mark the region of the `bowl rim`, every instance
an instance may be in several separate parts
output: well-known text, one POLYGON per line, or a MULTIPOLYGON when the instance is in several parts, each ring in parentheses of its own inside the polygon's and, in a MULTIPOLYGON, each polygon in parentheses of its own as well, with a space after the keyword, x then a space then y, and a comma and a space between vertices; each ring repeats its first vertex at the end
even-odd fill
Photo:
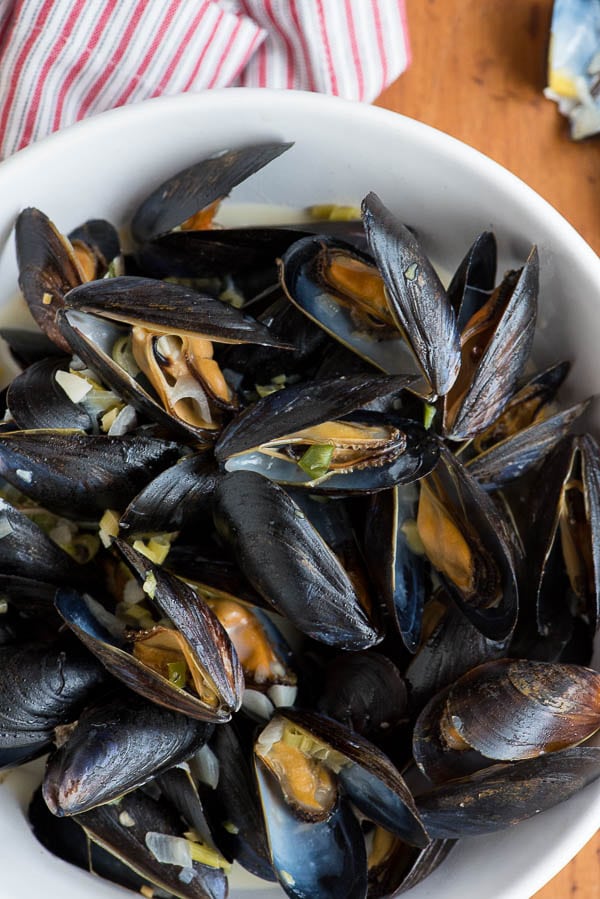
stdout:
MULTIPOLYGON (((43 138, 0 162, 0 197, 4 180, 19 180, 30 166, 42 166, 59 151, 62 144, 91 140, 119 128, 122 121, 128 120, 128 127, 159 117, 163 109, 178 110, 183 115, 213 107, 221 109, 224 103, 233 112, 237 108, 294 107, 310 116, 313 111, 330 111, 347 119, 351 114, 354 126, 362 119, 375 122, 386 128, 398 128, 409 136, 414 135, 418 142, 433 140, 442 152, 461 167, 472 167, 486 180, 494 181, 512 204, 529 206, 534 215, 548 221, 551 228, 559 233, 567 251, 575 255, 589 278, 600 284, 600 258, 562 214, 521 179, 500 164, 474 148, 438 129, 414 119, 384 108, 311 92, 261 88, 223 88, 204 92, 158 97, 99 113, 43 138)), ((520 880, 517 893, 514 886, 498 891, 495 899, 516 899, 533 893, 546 883, 573 858, 593 835, 594 817, 590 807, 590 814, 578 817, 552 848, 548 856, 532 860, 530 868, 520 880)))

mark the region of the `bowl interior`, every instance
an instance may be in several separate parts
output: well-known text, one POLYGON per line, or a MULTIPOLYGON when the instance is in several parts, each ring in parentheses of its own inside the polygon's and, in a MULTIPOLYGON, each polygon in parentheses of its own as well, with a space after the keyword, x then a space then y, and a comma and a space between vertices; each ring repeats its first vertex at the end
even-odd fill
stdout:
MULTIPOLYGON (((539 246, 541 269, 540 315, 534 354, 539 366, 568 357, 575 363, 563 395, 566 402, 600 391, 597 349, 600 338, 598 307, 600 263, 594 253, 559 215, 523 183, 480 154, 433 129, 386 111, 311 94, 252 90, 229 90, 157 100, 103 114, 48 139, 0 165, 0 303, 8 303, 16 291, 16 265, 11 231, 18 212, 27 205, 39 206, 64 232, 90 217, 105 217, 122 226, 148 190, 179 169, 221 148, 274 139, 296 141, 292 149, 232 193, 232 202, 256 202, 297 207, 331 201, 356 204, 372 189, 406 222, 417 228, 427 251, 442 269, 451 273, 476 235, 487 228, 495 231, 500 247, 500 271, 523 263, 533 242, 539 246)), ((600 782, 557 808, 506 832, 462 842, 435 874, 411 892, 415 899, 470 899, 530 896, 557 872, 595 832, 600 811, 600 782)), ((0 848, 6 897, 24 899, 42 884, 47 894, 72 899, 90 890, 90 877, 48 856, 29 834, 21 813, 40 765, 9 774, 0 788, 0 848)), ((255 888, 233 881, 231 896, 259 899, 269 888, 255 888)), ((95 879, 94 897, 126 895, 95 879)), ((598 413, 589 417, 594 430, 600 431, 598 413)))

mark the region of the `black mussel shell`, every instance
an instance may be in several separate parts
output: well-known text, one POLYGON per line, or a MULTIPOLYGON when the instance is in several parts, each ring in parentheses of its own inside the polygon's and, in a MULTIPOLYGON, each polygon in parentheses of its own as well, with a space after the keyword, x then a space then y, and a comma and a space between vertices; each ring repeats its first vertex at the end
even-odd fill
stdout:
POLYGON ((456 314, 458 329, 460 333, 470 319, 488 299, 495 285, 497 258, 497 246, 494 234, 486 231, 478 236, 463 259, 453 277, 447 290, 448 298, 456 314))
POLYGON ((154 475, 175 462, 179 454, 177 443, 143 436, 138 434, 115 437, 48 430, 31 431, 16 431, 0 435, 0 474, 26 495, 52 512, 69 517, 78 516, 85 519, 100 517, 107 508, 122 509, 154 475))
POLYGON ((152 533, 167 533, 181 530, 187 526, 192 525, 197 518, 199 510, 206 508, 220 477, 212 461, 205 455, 197 454, 183 459, 159 474, 132 499, 122 516, 119 523, 121 531, 128 536, 152 533))
POLYGON ((516 624, 518 611, 518 598, 514 554, 506 523, 489 497, 447 448, 441 447, 439 465, 422 481, 417 520, 418 533, 431 563, 438 570, 447 589, 474 626, 489 640, 501 641, 510 636, 516 624))
POLYGON ((417 797, 417 806, 432 838, 450 839, 494 832, 518 823, 556 805, 570 797, 600 776, 600 748, 576 747, 536 758, 510 764, 498 765, 440 786, 417 797))
POLYGON ((137 242, 143 243, 169 231, 185 222, 193 215, 227 196, 234 187, 262 168, 291 147, 292 143, 277 143, 273 142, 244 147, 235 150, 221 151, 173 175, 157 187, 142 203, 134 214, 131 225, 132 235, 137 242))
POLYGON ((534 246, 524 267, 519 272, 510 272, 488 301, 472 318, 461 335, 461 366, 459 375, 445 399, 443 428, 445 436, 452 440, 462 440, 475 437, 487 428, 501 414, 513 395, 531 351, 536 321, 539 283, 539 263, 537 250, 534 246))
POLYGON ((177 813, 164 799, 156 800, 139 790, 122 797, 118 802, 102 805, 74 817, 90 839, 131 867, 137 874, 168 893, 181 899, 225 899, 227 892, 227 880, 223 870, 193 861, 189 868, 189 883, 180 879, 181 866, 159 862, 147 845, 148 834, 158 834, 174 837, 182 837, 184 828, 177 813))
POLYGON ((367 887, 367 865, 365 844, 360 825, 347 800, 340 799, 327 820, 308 823, 297 818, 287 804, 276 780, 261 762, 256 760, 256 773, 273 867, 282 888, 292 899, 305 899, 309 896, 318 896, 322 899, 365 899, 367 887))
POLYGON ((0 335, 6 343, 14 360, 21 368, 25 368, 29 365, 46 359, 50 356, 59 357, 64 357, 64 350, 62 350, 42 332, 25 329, 1 327, 0 335))
POLYGON ((45 753, 52 743, 55 727, 70 722, 76 717, 84 703, 105 681, 105 671, 94 658, 73 641, 49 646, 30 644, 0 646, 0 767, 11 767, 45 753))
POLYGON ((200 335, 214 341, 226 343, 255 343, 267 346, 281 346, 280 342, 272 336, 265 326, 229 305, 181 285, 148 278, 123 276, 89 282, 70 292, 64 300, 69 308, 93 314, 116 321, 141 326, 157 332, 200 335))
POLYGON ((386 309, 386 320, 381 319, 373 312, 369 313, 356 309, 351 294, 344 293, 343 301, 334 287, 324 278, 323 273, 331 264, 331 260, 339 255, 345 260, 369 267, 377 281, 381 281, 379 273, 373 263, 372 257, 337 239, 324 237, 308 237, 293 243, 283 256, 280 263, 280 280, 287 297, 307 316, 344 347, 384 372, 394 374, 418 372, 412 355, 402 335, 393 323, 391 313, 386 309))
POLYGON ((384 205, 376 194, 370 192, 363 202, 363 220, 369 244, 385 283, 392 313, 430 385, 434 395, 445 396, 456 380, 460 366, 460 345, 456 317, 445 291, 432 265, 422 251, 415 237, 384 205))
POLYGON ((68 371, 69 359, 49 357, 33 363, 10 383, 7 394, 7 402, 12 418, 19 429, 25 430, 44 429, 71 429, 91 431, 94 424, 82 405, 73 402, 55 378, 57 371, 68 371))
POLYGON ((120 256, 121 250, 118 232, 111 223, 103 219, 90 219, 71 231, 68 237, 72 244, 76 242, 85 246, 93 256, 95 265, 95 271, 93 277, 98 278, 104 277, 111 262, 120 256))
POLYGON ((218 530, 231 545, 240 568, 252 585, 274 609, 287 617, 297 628, 320 642, 355 650, 368 648, 381 640, 381 635, 369 620, 360 603, 353 584, 336 557, 309 523, 300 509, 281 488, 254 472, 235 472, 224 477, 215 491, 214 514, 218 530))
POLYGON ((57 816, 76 815, 96 806, 116 799, 192 756, 206 741, 212 731, 211 726, 147 701, 132 693, 124 692, 109 696, 84 710, 66 740, 48 759, 43 786, 43 796, 50 810, 57 816))
POLYGON ((15 235, 20 287, 33 317, 40 328, 63 352, 70 352, 69 343, 56 325, 56 313, 63 305, 65 294, 83 282, 81 271, 69 244, 52 223, 42 212, 34 208, 26 208, 20 213, 15 226, 15 235))
POLYGON ((430 844, 422 849, 410 846, 388 832, 377 828, 372 840, 372 846, 368 859, 368 899, 382 899, 398 896, 407 892, 435 871, 446 858, 456 843, 456 840, 432 840, 430 844))

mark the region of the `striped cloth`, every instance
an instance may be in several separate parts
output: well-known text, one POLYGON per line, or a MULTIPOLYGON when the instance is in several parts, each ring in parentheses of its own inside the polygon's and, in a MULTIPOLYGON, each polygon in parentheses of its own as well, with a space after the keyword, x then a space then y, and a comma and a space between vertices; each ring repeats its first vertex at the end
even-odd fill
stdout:
POLYGON ((407 67, 409 59, 404 0, 0 0, 0 159, 47 134, 97 112, 155 96, 229 86, 292 88, 324 92, 369 102, 407 67))

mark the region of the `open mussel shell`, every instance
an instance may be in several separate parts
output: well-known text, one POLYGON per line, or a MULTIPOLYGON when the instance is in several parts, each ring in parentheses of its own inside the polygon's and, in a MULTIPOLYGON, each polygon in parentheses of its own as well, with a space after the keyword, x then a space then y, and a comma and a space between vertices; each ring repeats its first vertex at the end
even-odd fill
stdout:
POLYGON ((424 847, 429 843, 429 838, 418 815, 411 792, 395 767, 377 747, 340 723, 317 713, 308 711, 287 710, 275 715, 259 736, 255 745, 255 755, 275 773, 290 804, 299 816, 304 816, 309 820, 325 820, 339 790, 348 797, 362 815, 413 845, 424 847), (313 772, 312 784, 313 796, 303 777, 309 771, 313 772), (318 790, 327 779, 330 775, 332 782, 328 789, 318 790))
POLYGON ((236 729, 235 724, 226 724, 215 729, 209 745, 218 763, 218 781, 210 785, 200 784, 202 798, 215 839, 227 857, 234 859, 244 868, 264 880, 273 881, 275 877, 270 859, 266 833, 256 785, 251 748, 236 729))
POLYGON ((368 899, 382 899, 399 896, 410 890, 436 870, 456 844, 456 840, 432 840, 430 844, 422 849, 411 846, 383 829, 377 828, 371 838, 370 850, 368 856, 368 899))
POLYGON ((53 741, 55 728, 76 718, 85 701, 105 682, 105 672, 94 658, 73 641, 49 645, 39 644, 0 645, 0 767, 12 767, 46 752, 53 741))
POLYGON ((217 529, 230 544, 240 568, 252 585, 275 610, 284 615, 301 631, 321 642, 347 649, 366 649, 380 641, 383 637, 369 619, 359 600, 354 585, 336 557, 285 491, 265 478, 252 472, 234 472, 223 478, 214 494, 214 513, 217 529))
POLYGON ((438 466, 422 480, 417 519, 418 534, 431 563, 438 571, 451 595, 474 626, 489 640, 501 641, 510 636, 516 624, 518 611, 518 598, 513 549, 510 543, 505 522, 489 497, 452 454, 442 446, 438 466))
POLYGON ((69 343, 56 324, 56 311, 63 306, 65 293, 84 282, 84 278, 71 246, 50 220, 39 209, 27 208, 20 213, 15 226, 16 249, 19 272, 19 285, 33 317, 42 331, 65 352, 70 352, 69 343))
MULTIPOLYGON (((231 718, 232 708, 218 696, 213 683, 205 688, 209 696, 202 697, 181 687, 145 662, 134 655, 124 627, 110 631, 101 619, 105 617, 95 601, 86 596, 70 590, 58 590, 55 602, 58 612, 69 627, 81 641, 102 663, 109 672, 132 690, 149 700, 202 721, 227 721, 231 718)), ((187 628, 193 635, 199 629, 199 639, 208 645, 208 660, 197 658, 188 640, 174 630, 172 639, 178 643, 175 650, 169 645, 170 659, 178 660, 185 650, 186 665, 192 665, 195 676, 202 681, 204 666, 208 665, 214 670, 220 666, 219 648, 211 640, 201 622, 197 624, 194 619, 198 616, 192 614, 191 623, 187 628)), ((228 680, 224 670, 218 678, 222 681, 228 680)), ((240 696, 233 704, 237 708, 241 702, 241 689, 240 696)), ((145 632, 140 632, 141 637, 145 637, 145 632)), ((185 608, 180 614, 185 615, 185 608)))
POLYGON ((72 401, 56 379, 56 373, 68 371, 69 363, 68 359, 51 357, 37 361, 28 367, 9 384, 7 395, 7 404, 12 418, 18 428, 26 430, 45 429, 73 429, 85 431, 92 431, 93 423, 89 415, 82 406, 72 401))
POLYGON ((96 844, 91 843, 85 832, 73 818, 64 817, 59 819, 50 812, 39 789, 34 793, 28 809, 28 819, 34 835, 41 845, 54 855, 65 861, 82 869, 138 893, 143 886, 150 891, 153 887, 148 879, 141 877, 117 858, 96 844))
POLYGON ((600 624, 600 470, 600 449, 590 434, 563 438, 542 466, 533 488, 529 526, 530 582, 536 596, 536 614, 538 630, 542 634, 558 630, 569 609, 569 587, 574 597, 573 610, 576 615, 584 617, 592 634, 600 624), (554 587, 557 564, 567 583, 562 595, 557 596, 554 587))
POLYGON ((389 374, 418 373, 412 354, 394 322, 388 307, 381 277, 370 256, 337 239, 319 236, 304 238, 291 245, 280 261, 280 279, 286 295, 300 310, 338 342, 377 368, 389 374), (368 286, 365 291, 365 278, 368 286))
POLYGON ((152 421, 158 424, 170 434, 189 441, 190 437, 204 446, 214 440, 215 431, 193 426, 167 412, 159 402, 155 394, 151 394, 127 371, 113 359, 113 349, 119 340, 128 336, 129 328, 98 316, 71 309, 61 309, 58 315, 58 323, 61 330, 67 337, 74 351, 92 369, 98 374, 104 384, 113 389, 118 396, 152 421))
POLYGON ((160 862, 152 849, 169 838, 182 838, 184 829, 180 817, 164 799, 157 800, 139 790, 124 796, 116 802, 99 806, 73 818, 83 828, 89 839, 114 855, 131 868, 141 877, 170 895, 184 899, 224 899, 227 895, 227 881, 223 869, 198 863, 188 854, 189 863, 183 865, 180 859, 171 863, 160 862), (185 873, 184 880, 180 877, 182 866, 185 873))
POLYGON ((108 508, 122 509, 154 475, 175 462, 179 454, 179 447, 175 442, 146 437, 140 434, 111 437, 107 435, 90 435, 57 430, 12 431, 0 435, 0 474, 26 495, 52 512, 69 517, 77 516, 87 520, 99 517, 108 508))
POLYGON ((66 740, 49 758, 44 778, 43 795, 50 810, 57 816, 78 814, 96 806, 116 799, 192 756, 206 741, 212 731, 211 726, 150 702, 128 691, 110 695, 84 710, 66 740))
POLYGON ((181 285, 148 278, 122 276, 89 282, 70 292, 66 298, 66 305, 70 308, 90 313, 119 322, 140 326, 157 333, 204 337, 212 341, 227 343, 255 343, 267 346, 281 346, 280 342, 272 336, 266 327, 225 303, 181 285))
POLYGON ((408 651, 414 653, 419 644, 424 603, 428 591, 430 576, 428 565, 416 536, 416 522, 418 503, 418 492, 416 486, 409 484, 392 488, 369 497, 365 524, 364 545, 365 556, 373 582, 377 585, 380 597, 385 606, 389 620, 400 635, 408 651))
POLYGON ((371 193, 362 201, 363 220, 370 248, 383 277, 392 314, 426 378, 434 395, 443 396, 447 394, 458 376, 460 365, 460 345, 455 313, 437 274, 412 233, 387 209, 376 194, 371 193))
POLYGON ((461 334, 461 362, 459 375, 445 398, 443 428, 445 436, 451 440, 462 440, 475 437, 498 417, 512 397, 530 354, 535 328, 539 282, 539 263, 537 250, 534 246, 524 267, 519 272, 510 272, 485 305, 474 314, 461 334))
POLYGON ((417 797, 417 807, 432 838, 458 838, 494 832, 513 825, 548 809, 567 799, 600 776, 600 748, 582 746, 510 764, 498 765, 437 787, 417 797))
POLYGON ((447 291, 448 299, 456 315, 458 329, 460 333, 470 319, 488 299, 495 285, 497 258, 497 245, 495 235, 487 230, 478 236, 461 262, 451 281, 447 291))
POLYGON ((110 263, 120 256, 121 250, 118 232, 111 223, 103 219, 90 219, 71 231, 68 236, 80 264, 89 274, 86 280, 91 280, 104 277, 108 270, 110 263))
POLYGON ((215 455, 228 471, 244 470, 257 472, 278 483, 309 488, 314 492, 341 493, 350 491, 373 492, 400 483, 410 482, 426 474, 437 462, 438 443, 418 422, 402 418, 392 413, 353 412, 383 398, 392 397, 414 381, 410 376, 361 376, 354 375, 292 386, 266 396, 237 416, 222 433, 215 447, 215 455))
POLYGON ((487 489, 500 489, 527 472, 539 463, 568 432, 574 423, 583 415, 590 405, 591 400, 587 400, 531 425, 491 447, 471 460, 466 466, 470 474, 487 489))
POLYGON ((277 781, 263 764, 256 760, 256 774, 273 867, 282 888, 292 899, 304 899, 309 896, 318 896, 324 899, 364 899, 367 888, 367 864, 365 843, 359 821, 353 813, 348 802, 340 798, 326 820, 308 823, 296 817, 286 802, 277 781))
POLYGON ((51 356, 64 358, 64 350, 61 349, 41 331, 35 331, 23 328, 0 327, 0 336, 6 343, 12 357, 18 366, 23 369, 32 364, 46 359, 51 356))
POLYGON ((134 214, 131 225, 132 235, 137 242, 142 243, 167 232, 184 223, 193 216, 226 197, 234 187, 262 168, 291 147, 291 143, 273 142, 248 146, 219 152, 175 174, 162 183, 143 201, 134 214))

